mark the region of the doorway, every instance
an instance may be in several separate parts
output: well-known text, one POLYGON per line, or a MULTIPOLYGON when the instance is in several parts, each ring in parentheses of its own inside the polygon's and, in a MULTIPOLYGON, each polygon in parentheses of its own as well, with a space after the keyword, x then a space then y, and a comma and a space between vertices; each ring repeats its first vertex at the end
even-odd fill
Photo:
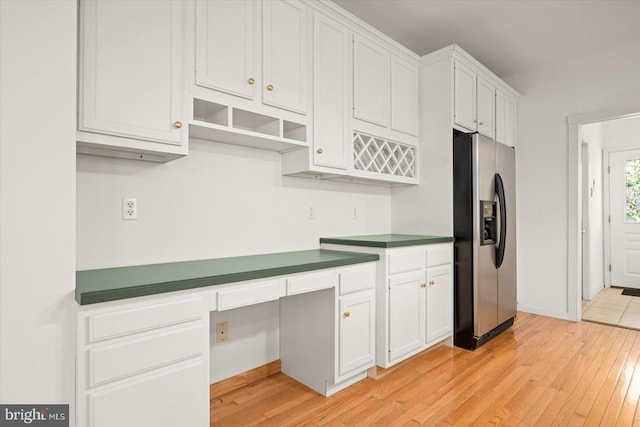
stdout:
MULTIPOLYGON (((604 280, 600 282, 600 286, 610 285, 610 277, 608 273, 609 245, 604 243, 608 241, 608 203, 602 202, 603 210, 603 219, 599 222, 604 229, 604 241, 599 246, 603 250, 605 261, 594 263, 592 258, 589 263, 590 271, 594 266, 599 266, 605 271, 602 276, 590 274, 588 281, 583 282, 583 215, 583 194, 587 195, 592 188, 596 193, 604 194, 604 186, 608 184, 608 174, 602 174, 603 181, 594 186, 591 180, 588 188, 583 179, 583 132, 587 125, 614 122, 618 122, 622 124, 640 126, 640 103, 637 105, 575 115, 568 117, 569 130, 568 177, 569 190, 568 195, 568 212, 569 226, 567 238, 569 243, 568 250, 568 320, 580 321, 582 317, 583 285, 588 283, 590 289, 594 289, 598 281, 592 278, 604 276, 604 280)), ((627 132, 625 138, 607 142, 623 145, 627 148, 640 149, 640 140, 634 137, 640 134, 640 127, 633 131, 627 132), (634 143, 634 147, 627 146, 634 143)), ((592 233, 588 239, 590 248, 598 247, 592 233)), ((602 161, 608 163, 608 154, 604 148, 601 152, 602 161)), ((590 215, 588 221, 590 225, 599 224, 590 215)), ((594 160, 588 154, 590 163, 594 160)))

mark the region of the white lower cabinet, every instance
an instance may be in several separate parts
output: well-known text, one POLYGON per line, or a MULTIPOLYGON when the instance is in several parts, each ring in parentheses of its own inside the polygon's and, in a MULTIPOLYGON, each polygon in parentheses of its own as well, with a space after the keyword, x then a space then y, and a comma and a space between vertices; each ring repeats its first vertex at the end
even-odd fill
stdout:
POLYGON ((375 359, 375 299, 372 287, 372 290, 340 298, 339 323, 339 375, 343 376, 362 368, 371 366, 375 359))
POLYGON ((282 372, 323 395, 328 396, 366 377, 368 368, 375 366, 375 263, 369 263, 339 269, 339 287, 288 296, 280 300, 280 355, 282 372))
POLYGON ((443 339, 451 334, 453 329, 453 320, 452 311, 453 303, 452 299, 453 295, 452 267, 450 263, 428 268, 426 273, 427 277, 426 313, 426 340, 427 344, 434 343, 443 339))
POLYGON ((207 368, 203 357, 195 360, 158 371, 142 377, 88 393, 88 423, 79 422, 78 426, 85 425, 96 427, 147 427, 168 426, 203 427, 209 425, 208 409, 208 395, 196 390, 208 391, 208 378, 203 373, 207 368))
POLYGON ((388 360, 392 362, 422 347, 425 341, 425 313, 426 303, 423 270, 394 276, 389 278, 388 307, 388 323, 389 333, 388 360))
POLYGON ((78 311, 77 362, 77 425, 91 427, 172 427, 176 426, 197 427, 209 425, 209 318, 207 294, 190 292, 186 295, 163 297, 155 296, 110 302, 80 307, 78 311))
POLYGON ((385 369, 452 336, 453 332, 453 289, 452 274, 453 248, 451 243, 442 243, 390 248, 379 248, 373 247, 322 243, 322 249, 372 253, 380 255, 380 260, 377 264, 376 295, 376 364, 385 369))

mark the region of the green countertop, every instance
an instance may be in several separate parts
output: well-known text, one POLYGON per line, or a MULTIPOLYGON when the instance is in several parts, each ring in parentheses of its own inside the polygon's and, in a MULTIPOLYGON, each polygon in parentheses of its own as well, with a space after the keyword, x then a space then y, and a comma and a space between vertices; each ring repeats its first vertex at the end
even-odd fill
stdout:
POLYGON ((76 271, 76 302, 83 305, 202 287, 263 278, 374 261, 379 259, 378 255, 318 249, 291 252, 180 262, 113 268, 80 271, 76 271))
POLYGON ((370 247, 389 248, 440 243, 453 242, 455 237, 441 236, 418 235, 398 234, 379 234, 377 235, 369 235, 323 238, 320 239, 320 243, 370 247))

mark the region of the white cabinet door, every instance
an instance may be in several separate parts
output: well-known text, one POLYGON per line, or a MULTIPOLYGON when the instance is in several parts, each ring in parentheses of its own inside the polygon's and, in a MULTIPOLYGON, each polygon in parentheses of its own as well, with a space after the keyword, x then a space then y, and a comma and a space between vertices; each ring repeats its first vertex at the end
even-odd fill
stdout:
POLYGON ((389 360, 392 361, 406 354, 423 346, 425 342, 425 311, 426 301, 424 281, 424 272, 420 271, 396 276, 389 279, 389 360))
MULTIPOLYGON (((120 383, 114 386, 90 392, 87 397, 88 413, 88 421, 79 420, 79 425, 87 425, 91 427, 142 427, 209 426, 208 377, 204 359, 198 358, 192 362, 153 373, 135 380, 120 383)), ((79 401, 79 405, 85 404, 79 401)))
POLYGON ((186 122, 181 116, 182 17, 182 2, 178 0, 168 1, 99 1, 81 1, 79 130, 157 142, 176 144, 181 142, 181 126, 175 122, 186 122))
POLYGON ((418 69, 414 66, 392 54, 391 59, 391 128, 394 130, 416 136, 418 135, 418 69))
POLYGON ((257 2, 252 0, 198 0, 196 12, 197 21, 196 26, 196 84, 205 87, 225 92, 254 100, 259 77, 257 73, 259 41, 258 23, 256 19, 260 16, 257 2))
POLYGON ((314 125, 313 129, 314 153, 313 161, 315 165, 344 169, 348 169, 349 161, 350 70, 350 33, 347 27, 319 13, 315 13, 314 22, 314 88, 313 107, 314 125))
POLYGON ((382 126, 388 127, 389 83, 389 52, 383 47, 355 33, 354 38, 353 78, 354 92, 354 107, 353 112, 354 118, 362 120, 382 126))
POLYGON ((505 127, 506 123, 506 111, 508 99, 506 95, 500 91, 496 89, 495 102, 495 141, 501 143, 505 144, 505 139, 506 131, 505 127))
POLYGON ((344 375, 373 362, 375 358, 375 311, 374 294, 370 292, 364 292, 340 298, 339 327, 339 375, 344 375))
POLYGON ((506 103, 505 118, 505 138, 504 143, 510 146, 515 147, 517 139, 517 104, 513 99, 508 99, 506 103))
POLYGON ((495 141, 511 146, 515 146, 515 132, 516 126, 515 122, 516 118, 516 103, 505 94, 498 90, 496 90, 495 121, 496 134, 495 141))
POLYGON ((495 123, 494 119, 495 109, 495 88, 490 83, 478 76, 477 79, 477 115, 476 120, 478 133, 493 139, 495 136, 495 123))
POLYGON ((307 113, 308 69, 308 33, 310 17, 310 10, 300 2, 281 0, 272 0, 263 2, 263 79, 262 83, 263 103, 301 113, 307 113))
POLYGON ((426 312, 426 340, 428 343, 432 341, 448 335, 452 332, 452 283, 451 264, 439 266, 427 269, 427 290, 426 301, 427 305, 426 312))
POLYGON ((459 125, 471 130, 476 130, 476 74, 468 68, 459 62, 456 62, 454 69, 454 122, 459 125))

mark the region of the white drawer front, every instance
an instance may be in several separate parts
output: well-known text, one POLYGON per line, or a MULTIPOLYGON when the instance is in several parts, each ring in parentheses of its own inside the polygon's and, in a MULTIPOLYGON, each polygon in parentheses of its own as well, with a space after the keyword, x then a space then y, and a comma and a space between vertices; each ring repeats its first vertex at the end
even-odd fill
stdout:
POLYGON ((361 266, 344 270, 340 272, 340 296, 345 295, 369 289, 374 289, 376 282, 375 269, 375 265, 371 265, 361 266))
POLYGON ((391 275, 404 272, 413 271, 425 268, 425 253, 424 246, 420 249, 400 250, 392 252, 388 257, 389 273, 391 275))
POLYGON ((190 328, 175 329, 157 334, 112 345, 101 346, 89 351, 89 386, 93 387, 111 381, 130 376, 164 366, 199 355, 203 354, 206 332, 201 324, 190 328))
POLYGON ((248 284, 232 286, 227 288, 218 290, 217 296, 218 300, 218 311, 222 311, 226 310, 279 299, 281 297, 285 296, 285 292, 284 279, 279 279, 248 284))
POLYGON ((201 318, 206 309, 203 298, 198 297, 181 301, 142 306, 138 308, 133 308, 102 314, 91 315, 88 319, 88 339, 90 343, 164 327, 201 318))
POLYGON ((452 248, 451 244, 441 244, 427 247, 427 267, 430 267, 439 265, 448 264, 452 263, 452 248))
POLYGON ((337 271, 334 270, 330 271, 326 271, 300 275, 292 277, 287 279, 287 295, 294 295, 328 288, 337 287, 338 283, 338 275, 337 271))

